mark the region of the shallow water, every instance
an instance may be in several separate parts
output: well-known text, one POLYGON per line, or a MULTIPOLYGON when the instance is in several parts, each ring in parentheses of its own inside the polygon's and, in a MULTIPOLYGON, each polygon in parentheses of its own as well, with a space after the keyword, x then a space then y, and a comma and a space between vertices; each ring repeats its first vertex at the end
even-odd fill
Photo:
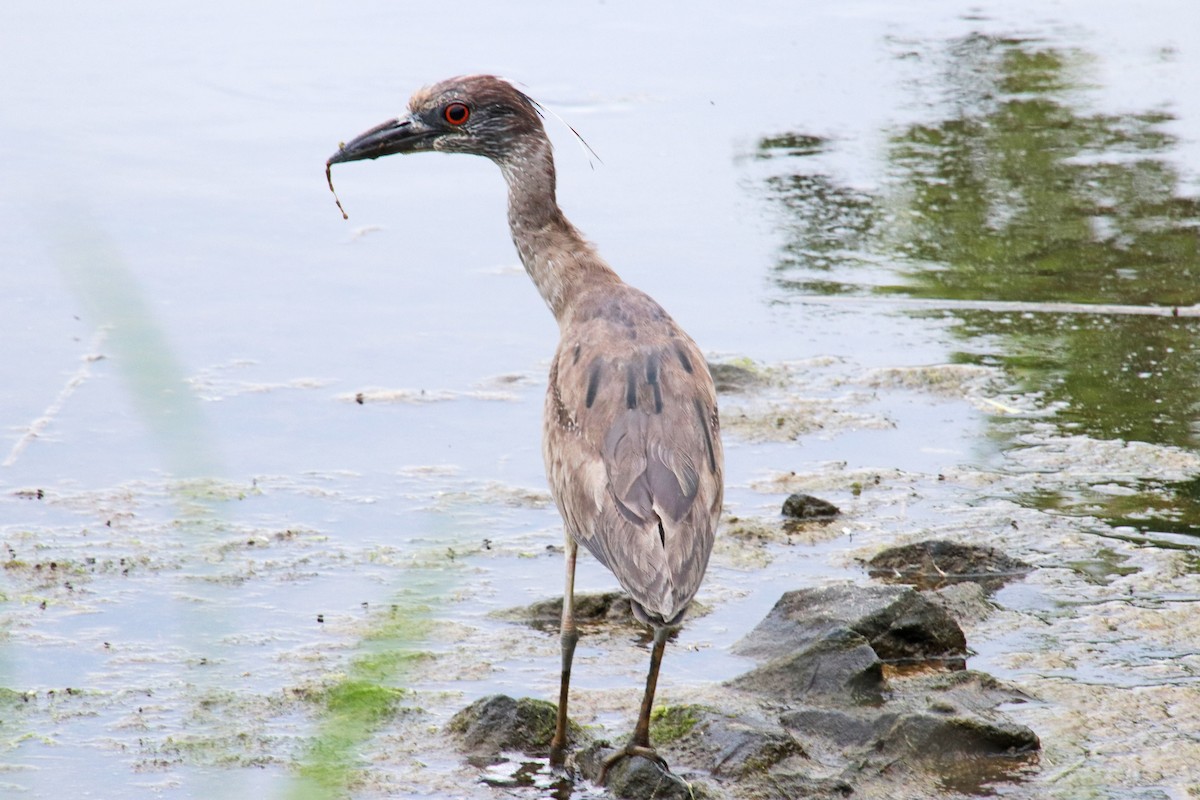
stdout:
MULTIPOLYGON (((1190 89, 1200 63, 1200 13, 1190 4, 982 4, 964 15, 953 3, 695 6, 686 36, 672 11, 611 2, 583 8, 478 6, 467 13, 369 3, 308 6, 213 4, 184 11, 145 2, 114 11, 68 2, 10 10, 1 49, 0 138, 13 156, 0 193, 4 358, 0 360, 0 620, 0 787, 21 797, 496 796, 439 731, 451 712, 493 691, 553 697, 558 641, 491 615, 561 591, 560 522, 543 486, 539 439, 542 384, 556 329, 511 252, 498 171, 482 160, 431 156, 346 165, 333 175, 351 220, 341 220, 322 178, 322 161, 344 140, 397 112, 413 87, 454 73, 487 69, 516 78, 584 135, 602 161, 591 164, 565 127, 549 121, 560 159, 560 202, 625 278, 659 298, 716 361, 752 365, 762 382, 724 396, 729 516, 772 526, 786 492, 808 490, 842 506, 844 520, 802 536, 720 541, 701 599, 711 612, 690 622, 667 655, 662 700, 690 699, 749 665, 727 651, 787 589, 866 577, 858 562, 886 545, 935 537, 994 544, 1040 569, 998 595, 995 615, 968 628, 972 665, 1010 681, 1040 700, 1011 713, 1043 736, 1040 770, 993 791, 1013 797, 1181 797, 1199 781, 1196 634, 1200 362, 1200 96, 1190 89)), ((594 631, 579 645, 574 714, 615 738, 630 727, 646 651, 625 631, 594 631)), ((578 584, 588 592, 615 588, 611 575, 585 559, 578 584)))

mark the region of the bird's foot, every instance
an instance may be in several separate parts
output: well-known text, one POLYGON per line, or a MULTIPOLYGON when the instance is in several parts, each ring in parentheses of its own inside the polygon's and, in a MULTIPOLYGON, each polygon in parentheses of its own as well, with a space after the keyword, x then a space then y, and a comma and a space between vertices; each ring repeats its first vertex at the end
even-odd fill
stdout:
POLYGON ((603 763, 596 784, 603 787, 606 783, 607 775, 610 768, 617 763, 632 756, 640 756, 654 762, 665 772, 669 772, 669 766, 663 757, 659 755, 653 747, 631 743, 608 756, 603 763))

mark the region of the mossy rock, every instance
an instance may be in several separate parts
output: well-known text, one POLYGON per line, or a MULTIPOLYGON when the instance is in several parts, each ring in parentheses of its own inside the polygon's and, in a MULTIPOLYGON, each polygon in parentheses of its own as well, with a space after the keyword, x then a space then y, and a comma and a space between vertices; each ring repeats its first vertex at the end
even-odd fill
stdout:
POLYGON ((655 746, 667 745, 689 735, 705 714, 719 713, 714 709, 698 705, 680 705, 678 706, 662 706, 654 709, 651 715, 650 729, 651 741, 655 746))
MULTIPOLYGON (((492 695, 481 699, 455 714, 447 725, 447 731, 459 737, 464 752, 473 759, 493 762, 501 758, 503 752, 518 751, 533 757, 547 757, 555 730, 558 706, 547 701, 528 698, 515 699, 505 695, 492 695)), ((577 724, 569 723, 567 744, 574 746, 582 742, 587 736, 577 724)))

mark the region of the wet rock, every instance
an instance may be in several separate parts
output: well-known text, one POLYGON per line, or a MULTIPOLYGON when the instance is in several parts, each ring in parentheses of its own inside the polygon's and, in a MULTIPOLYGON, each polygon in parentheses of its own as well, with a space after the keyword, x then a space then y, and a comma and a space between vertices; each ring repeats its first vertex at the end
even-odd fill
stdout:
MULTIPOLYGON (((605 593, 575 594, 575 622, 581 626, 601 625, 631 626, 641 629, 647 628, 634 617, 629 596, 619 590, 605 593)), ((561 596, 536 602, 528 606, 509 609, 494 613, 498 617, 527 624, 542 631, 556 633, 560 630, 563 600, 561 596)), ((710 608, 694 600, 688 609, 687 618, 692 619, 708 613, 710 608)))
POLYGON ((950 585, 926 594, 927 598, 947 611, 961 625, 969 625, 977 623, 990 616, 994 608, 982 586, 974 582, 964 582, 950 585))
POLYGON ((886 702, 877 708, 852 708, 829 706, 799 706, 781 713, 780 722, 814 759, 824 764, 845 764, 843 777, 855 784, 902 772, 925 771, 945 783, 949 776, 963 786, 1005 779, 1035 758, 1041 742, 1032 730, 1009 721, 996 711, 997 705, 1027 700, 1021 693, 1004 686, 987 674, 970 671, 933 673, 890 681, 886 702))
POLYGON ((844 626, 823 632, 820 638, 799 650, 779 656, 729 682, 728 686, 783 701, 823 698, 840 698, 856 704, 880 703, 884 683, 882 663, 866 638, 844 626))
POLYGON ((785 593, 762 622, 734 646, 735 652, 759 659, 775 658, 810 645, 843 629, 854 632, 864 638, 878 659, 886 661, 947 661, 950 667, 960 667, 966 648, 965 636, 955 620, 941 607, 907 587, 864 587, 845 585, 785 593))
POLYGON ((895 779, 907 775, 933 775, 942 789, 968 794, 992 794, 994 782, 1014 779, 1030 764, 1035 763, 1040 746, 1039 738, 1028 728, 1003 720, 930 714, 913 713, 900 716, 891 728, 881 732, 874 748, 864 751, 864 757, 854 767, 860 781, 885 776, 895 779))
POLYGON ((940 540, 930 540, 900 547, 886 549, 871 559, 868 565, 870 575, 887 583, 902 583, 912 585, 919 589, 936 589, 962 582, 978 583, 989 595, 1010 581, 1024 576, 1032 570, 1031 566, 992 548, 940 540))
MULTIPOLYGON (((624 592, 615 591, 609 593, 575 594, 575 617, 577 624, 638 624, 633 615, 629 598, 624 592)), ((508 610, 500 613, 505 618, 523 622, 541 630, 558 632, 561 622, 563 601, 562 596, 537 602, 529 606, 508 610)))
POLYGON ((956 672, 929 673, 912 676, 896 683, 896 691, 891 702, 892 707, 919 710, 931 709, 943 713, 989 715, 993 713, 995 708, 1003 704, 1018 704, 1028 702, 1032 699, 1023 693, 1002 683, 991 675, 974 670, 965 670, 956 672))
POLYGON ((947 660, 947 666, 961 669, 966 651, 966 639, 959 625, 943 607, 930 601, 921 594, 911 590, 905 590, 877 609, 861 617, 852 624, 852 629, 866 637, 879 657, 887 662, 947 660))
MULTIPOLYGON (((716 797, 700 782, 691 782, 665 769, 654 761, 638 756, 633 756, 617 762, 607 773, 605 788, 610 795, 631 800, 690 800, 716 797)), ((584 776, 593 781, 598 780, 604 761, 617 750, 606 742, 597 742, 577 753, 575 763, 584 776)))
POLYGON ((682 764, 703 770, 717 777, 742 778, 767 771, 786 759, 794 757, 805 758, 802 747, 779 723, 744 714, 732 714, 701 706, 674 706, 661 709, 660 720, 664 717, 671 718, 672 729, 679 734, 673 737, 663 737, 656 728, 652 728, 652 739, 673 764, 682 764))
POLYGON ((937 762, 965 757, 1014 756, 1037 750, 1041 746, 1038 737, 1027 727, 1008 722, 994 722, 975 717, 949 716, 914 713, 900 716, 891 728, 880 735, 877 753, 929 760, 937 762))
POLYGON ((987 604, 982 588, 972 582, 935 601, 906 586, 840 586, 785 593, 764 620, 733 649, 758 660, 760 665, 727 683, 730 687, 762 697, 762 720, 748 726, 744 710, 736 717, 709 710, 693 728, 698 732, 721 731, 733 754, 741 748, 778 758, 746 757, 742 763, 764 767, 724 772, 696 755, 710 752, 683 739, 684 762, 709 772, 738 797, 843 797, 854 788, 889 784, 973 787, 1011 778, 1035 759, 1040 743, 1034 732, 1005 718, 996 707, 1029 699, 983 673, 965 670, 966 636, 941 603, 987 604), (716 720, 733 720, 720 729, 716 720))
MULTIPOLYGON (((705 695, 710 705, 660 705, 651 718, 651 740, 670 767, 641 757, 624 758, 609 771, 606 791, 614 797, 728 800, 908 796, 932 796, 945 792, 985 793, 995 781, 1013 780, 1036 762, 1040 742, 1035 732, 1008 719, 997 708, 1030 699, 986 674, 964 669, 965 637, 947 608, 989 606, 980 584, 966 581, 926 595, 906 586, 836 586, 785 593, 758 626, 733 648, 759 665, 705 695)), ((474 765, 496 765, 517 750, 539 759, 547 755, 555 717, 552 703, 497 696, 478 701, 449 723, 474 765)), ((595 781, 613 747, 573 729, 573 762, 578 776, 595 781)), ((583 599, 580 613, 607 623, 623 595, 612 593, 583 599)), ((556 628, 561 601, 549 601, 521 611, 556 628)))
POLYGON ((829 521, 841 514, 840 509, 832 503, 808 494, 794 493, 785 500, 782 507, 782 514, 789 519, 804 521, 829 521))
POLYGON ((881 719, 889 726, 898 718, 896 713, 880 711, 876 709, 846 709, 827 707, 803 706, 786 711, 779 717, 783 727, 800 735, 803 742, 809 743, 809 748, 820 753, 829 753, 832 748, 839 751, 870 746, 878 738, 881 719), (819 743, 815 742, 815 736, 825 741, 819 743))
MULTIPOLYGON (((550 702, 528 698, 515 699, 505 695, 492 695, 476 701, 453 716, 447 725, 447 730, 458 737, 463 751, 471 763, 478 765, 498 763, 505 760, 504 753, 517 751, 533 757, 547 757, 556 724, 557 707, 550 702)), ((573 745, 587 739, 581 728, 571 723, 568 741, 573 745)))
POLYGON ((708 367, 718 393, 723 394, 741 393, 765 383, 767 379, 762 371, 755 368, 752 362, 747 361, 743 363, 718 363, 708 362, 708 367))
POLYGON ((795 800, 800 797, 809 800, 834 800, 853 796, 854 790, 850 783, 841 778, 815 777, 806 772, 781 769, 767 774, 758 784, 752 793, 745 796, 765 800, 795 800))

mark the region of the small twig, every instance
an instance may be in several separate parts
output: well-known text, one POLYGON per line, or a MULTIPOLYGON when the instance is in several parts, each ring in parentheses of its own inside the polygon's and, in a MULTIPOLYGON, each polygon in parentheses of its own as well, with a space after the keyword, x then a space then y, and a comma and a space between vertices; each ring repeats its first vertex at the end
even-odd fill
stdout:
POLYGON ((81 358, 82 364, 69 379, 53 401, 38 418, 29 424, 24 433, 14 445, 8 456, 0 465, 4 467, 12 466, 32 441, 38 438, 62 410, 70 396, 91 376, 90 365, 103 357, 99 352, 108 332, 108 327, 102 327, 97 331, 89 345, 89 352, 81 358))
MULTIPOLYGON (((337 195, 332 182, 331 169, 331 163, 326 163, 326 172, 327 182, 331 191, 333 194, 338 209, 342 214, 344 220, 348 220, 348 215, 343 208, 337 195)), ((339 149, 343 149, 345 145, 339 145, 339 149)))

